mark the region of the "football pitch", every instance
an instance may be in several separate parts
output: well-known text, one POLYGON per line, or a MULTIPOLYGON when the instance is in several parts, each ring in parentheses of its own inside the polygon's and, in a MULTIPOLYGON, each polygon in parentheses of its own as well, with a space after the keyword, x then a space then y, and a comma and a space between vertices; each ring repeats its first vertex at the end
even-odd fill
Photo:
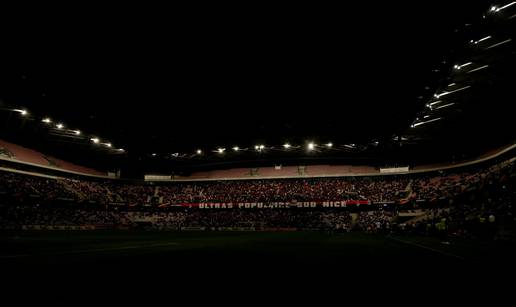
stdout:
POLYGON ((150 232, 112 231, 91 231, 79 232, 47 231, 37 232, 20 231, 0 233, 0 262, 4 268, 23 267, 60 268, 78 265, 82 267, 96 267, 101 266, 115 268, 139 267, 181 270, 187 268, 204 269, 225 268, 281 268, 286 269, 300 266, 336 269, 355 264, 405 265, 423 263, 453 263, 512 262, 516 255, 516 248, 513 244, 498 242, 485 242, 461 240, 451 240, 451 244, 445 245, 435 238, 410 236, 398 236, 358 233, 288 232, 150 232))

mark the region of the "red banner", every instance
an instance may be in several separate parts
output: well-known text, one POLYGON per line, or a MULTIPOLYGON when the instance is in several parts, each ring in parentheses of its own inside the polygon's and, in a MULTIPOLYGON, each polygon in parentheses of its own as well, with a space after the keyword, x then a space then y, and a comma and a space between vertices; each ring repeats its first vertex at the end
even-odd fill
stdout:
POLYGON ((297 208, 343 208, 350 205, 368 205, 372 203, 367 200, 346 200, 344 201, 324 201, 302 202, 250 202, 228 203, 182 203, 171 206, 179 206, 188 208, 209 209, 254 209, 297 208))

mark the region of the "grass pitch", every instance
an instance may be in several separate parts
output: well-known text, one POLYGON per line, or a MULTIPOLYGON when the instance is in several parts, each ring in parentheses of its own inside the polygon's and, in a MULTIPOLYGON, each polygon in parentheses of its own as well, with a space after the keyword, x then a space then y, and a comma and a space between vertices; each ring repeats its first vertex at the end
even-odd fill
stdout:
POLYGON ((444 245, 435 238, 403 236, 392 236, 357 233, 331 234, 316 232, 280 232, 276 233, 258 232, 145 232, 111 231, 72 232, 48 231, 46 232, 9 232, 0 234, 0 264, 9 266, 24 265, 35 265, 39 267, 78 264, 85 266, 90 265, 106 265, 116 267, 131 265, 137 266, 144 264, 157 267, 192 266, 203 267, 226 266, 271 266, 287 267, 293 265, 317 266, 321 267, 355 263, 376 263, 401 264, 416 263, 420 261, 430 261, 434 263, 467 262, 509 261, 516 256, 514 245, 491 242, 465 241, 452 240, 451 245, 444 245))

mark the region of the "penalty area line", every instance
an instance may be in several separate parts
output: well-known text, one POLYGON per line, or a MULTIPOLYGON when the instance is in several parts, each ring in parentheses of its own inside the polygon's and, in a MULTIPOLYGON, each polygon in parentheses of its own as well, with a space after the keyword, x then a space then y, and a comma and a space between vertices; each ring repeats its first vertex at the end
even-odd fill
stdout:
POLYGON ((455 259, 467 260, 464 257, 450 253, 440 250, 429 247, 424 245, 412 242, 403 240, 388 236, 389 239, 396 241, 413 246, 431 251, 437 253, 450 257, 457 258, 455 259))

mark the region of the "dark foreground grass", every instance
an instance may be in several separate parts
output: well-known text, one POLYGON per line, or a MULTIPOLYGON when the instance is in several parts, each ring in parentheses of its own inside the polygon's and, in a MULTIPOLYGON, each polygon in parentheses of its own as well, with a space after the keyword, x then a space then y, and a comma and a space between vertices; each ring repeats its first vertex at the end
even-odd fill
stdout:
POLYGON ((1 233, 0 238, 1 249, 0 261, 3 265, 14 266, 18 265, 59 266, 74 264, 88 265, 88 264, 117 266, 132 265, 143 265, 163 267, 184 266, 194 266, 205 267, 223 265, 246 265, 250 267, 258 265, 286 265, 299 264, 319 266, 336 266, 353 263, 383 263, 387 265, 431 261, 435 263, 467 262, 510 261, 516 256, 514 245, 491 242, 465 241, 454 241, 449 245, 443 245, 435 238, 376 235, 359 233, 331 234, 316 232, 280 232, 276 233, 256 232, 136 232, 122 231, 56 232, 19 232, 1 233))
POLYGON ((54 290, 67 288, 70 293, 100 291, 116 294, 114 289, 122 284, 124 289, 136 289, 134 293, 140 293, 144 287, 177 293, 188 289, 195 293, 214 287, 227 291, 236 288, 281 290, 285 288, 304 289, 335 287, 342 290, 346 285, 366 289, 377 287, 390 287, 394 289, 420 288, 437 276, 440 284, 447 283, 452 288, 467 281, 478 284, 479 272, 489 272, 511 274, 516 257, 516 247, 512 244, 465 241, 452 241, 452 245, 443 245, 437 239, 423 237, 375 235, 360 233, 330 234, 318 232, 144 232, 118 231, 66 232, 49 232, 5 232, 0 234, 0 272, 3 280, 17 291, 28 289, 45 289, 44 293, 53 295, 54 290))

